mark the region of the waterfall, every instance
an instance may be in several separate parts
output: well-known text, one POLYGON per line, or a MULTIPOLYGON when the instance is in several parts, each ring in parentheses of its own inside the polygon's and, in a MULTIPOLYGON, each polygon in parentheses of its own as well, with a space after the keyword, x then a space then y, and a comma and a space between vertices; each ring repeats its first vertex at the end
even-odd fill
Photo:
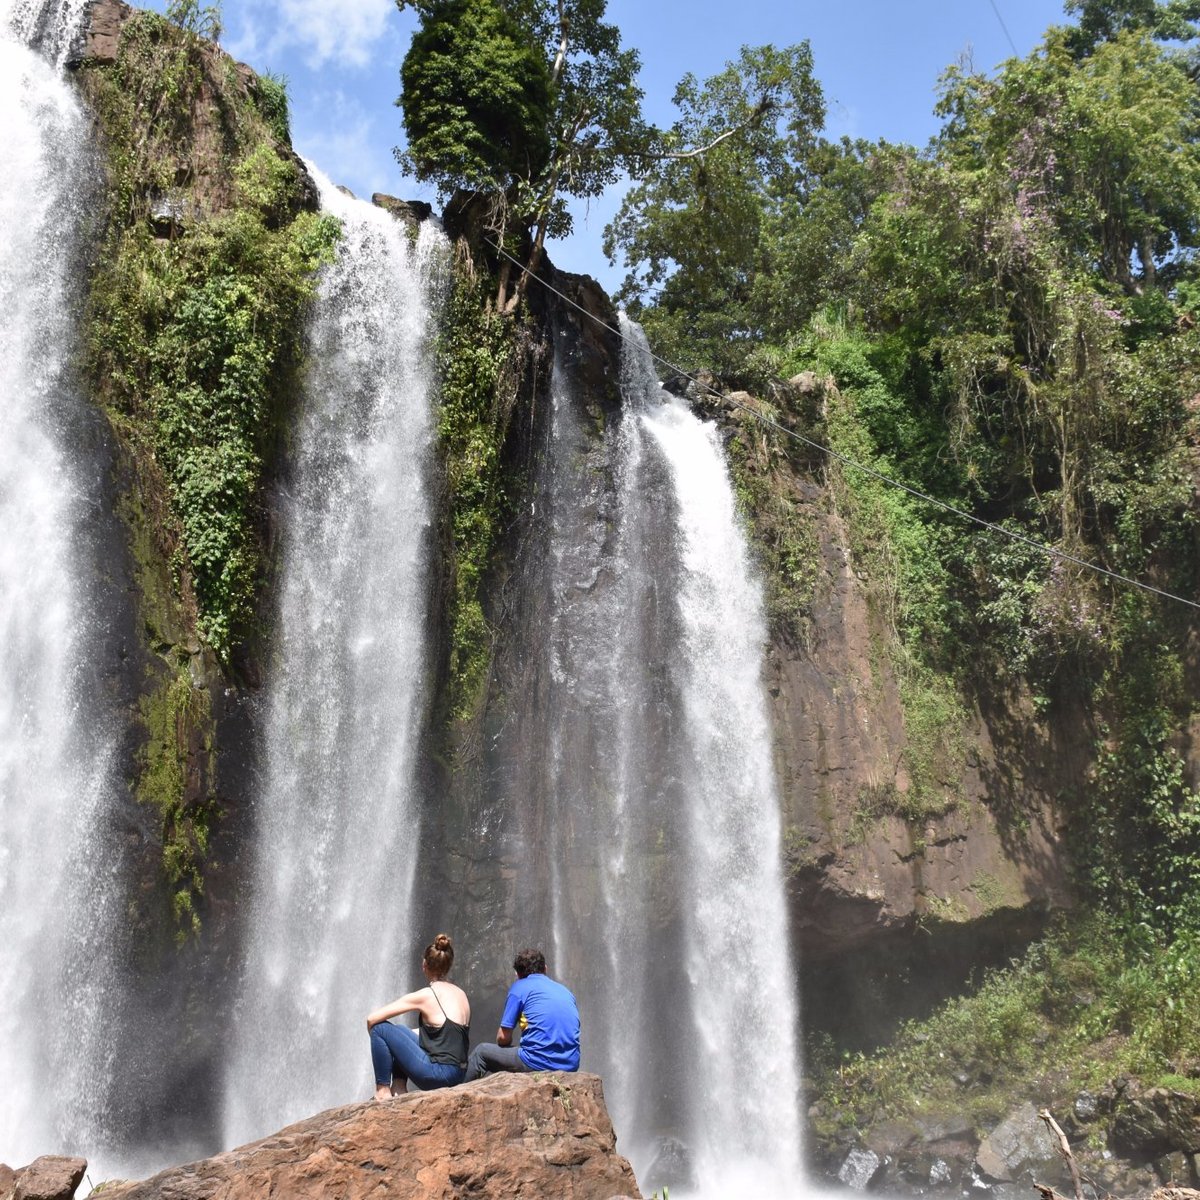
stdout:
POLYGON ((0 1159, 20 1164, 47 1152, 91 1152, 105 1138, 113 1065, 109 1024, 118 1005, 111 989, 120 854, 105 837, 106 814, 115 794, 110 769, 114 739, 99 698, 104 640, 92 593, 98 551, 93 541, 102 475, 89 451, 89 413, 71 369, 77 344, 80 232, 95 180, 87 121, 60 70, 29 48, 32 40, 55 59, 65 54, 81 4, 37 5, 0 0, 0 105, 5 131, 0 143, 0 503, 0 997, 0 1159))
POLYGON ((761 679, 761 660, 767 637, 761 587, 752 574, 728 471, 715 426, 697 419, 683 402, 661 391, 642 332, 626 322, 625 333, 637 346, 623 358, 623 385, 642 429, 668 463, 678 507, 678 534, 682 568, 677 598, 682 637, 674 664, 686 748, 681 768, 687 816, 682 830, 684 955, 690 998, 692 1075, 685 1085, 692 1099, 689 1134, 694 1145, 697 1177, 711 1195, 786 1195, 798 1190, 800 1163, 797 1026, 784 897, 778 797, 771 753, 771 734, 761 679))
POLYGON ((267 687, 263 772, 257 805, 250 928, 238 1017, 226 1076, 225 1141, 230 1145, 273 1131, 288 1121, 371 1094, 365 1015, 407 989, 419 964, 420 939, 408 922, 420 827, 415 795, 417 747, 425 712, 433 379, 431 344, 445 256, 445 237, 427 222, 416 237, 383 210, 348 197, 315 170, 324 209, 342 221, 344 234, 336 263, 325 269, 310 338, 311 366, 294 441, 291 476, 279 503, 283 545, 276 648, 267 687))
POLYGON ((795 1196, 801 1190, 797 1017, 784 900, 777 793, 760 667, 767 636, 760 584, 753 574, 718 431, 659 387, 642 331, 623 320, 622 413, 591 451, 594 428, 580 413, 567 368, 555 364, 550 473, 544 484, 550 615, 545 777, 547 900, 555 935, 552 972, 577 989, 585 1019, 584 1067, 602 1073, 619 1137, 647 1191, 667 1183, 675 1197, 689 1175, 701 1196, 795 1196))
POLYGON ((21 44, 37 50, 57 68, 62 69, 84 29, 84 18, 90 0, 0 0, 0 23, 6 34, 21 44))

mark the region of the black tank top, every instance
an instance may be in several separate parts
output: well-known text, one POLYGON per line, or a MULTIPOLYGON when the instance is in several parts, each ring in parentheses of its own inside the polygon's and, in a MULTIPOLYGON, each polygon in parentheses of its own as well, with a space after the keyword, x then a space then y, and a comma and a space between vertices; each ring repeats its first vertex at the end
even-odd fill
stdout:
POLYGON ((430 989, 443 1012, 444 1023, 437 1027, 427 1025, 423 1020, 419 1022, 419 1045, 432 1062, 466 1067, 469 1048, 469 1026, 450 1021, 435 989, 431 985, 430 989))

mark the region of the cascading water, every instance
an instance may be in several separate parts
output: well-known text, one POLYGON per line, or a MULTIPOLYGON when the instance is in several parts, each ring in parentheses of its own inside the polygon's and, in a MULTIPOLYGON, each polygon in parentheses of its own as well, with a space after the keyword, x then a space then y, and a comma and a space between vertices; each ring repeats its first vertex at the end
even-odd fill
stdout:
POLYGON ((677 602, 683 635, 673 669, 680 696, 685 754, 680 768, 687 811, 680 845, 688 862, 682 906, 691 1017, 688 1131, 695 1148, 697 1176, 711 1195, 789 1195, 798 1191, 800 1164, 797 1029, 780 851, 779 806, 760 668, 767 635, 760 584, 753 577, 717 430, 659 387, 643 334, 625 322, 626 338, 636 337, 638 349, 624 352, 623 385, 644 431, 668 463, 676 495, 682 565, 677 602))
POLYGON ((70 369, 77 341, 79 234, 94 180, 86 119, 56 63, 65 58, 83 4, 34 4, 0 0, 0 106, 5 132, 0 146, 0 322, 0 997, 0 1159, 20 1163, 47 1151, 93 1152, 106 1138, 113 1061, 111 1027, 117 1002, 110 987, 120 855, 104 838, 105 813, 115 794, 109 772, 113 741, 96 696, 102 635, 89 592, 96 549, 89 541, 88 521, 100 500, 100 472, 86 454, 86 408, 70 369), (29 48, 34 41, 51 63, 29 48))
POLYGON ((801 1191, 797 1027, 780 858, 778 803, 760 666, 766 635, 761 589, 754 579, 717 430, 659 387, 641 329, 623 321, 622 412, 597 451, 562 364, 556 364, 550 470, 542 489, 548 527, 549 657, 544 777, 527 785, 544 796, 545 882, 532 907, 548 909, 555 933, 552 970, 577 990, 585 1019, 584 1067, 602 1073, 621 1143, 648 1190, 669 1183, 674 1196, 690 1176, 701 1195, 793 1196, 801 1191))
POLYGON ((342 221, 344 234, 337 262, 325 269, 311 335, 311 368, 295 441, 293 476, 281 499, 282 581, 275 659, 267 687, 264 776, 256 816, 254 890, 237 1028, 226 1078, 225 1142, 233 1145, 318 1110, 368 1096, 371 1082, 364 1018, 368 1010, 406 990, 420 956, 407 928, 419 836, 415 767, 425 701, 433 373, 430 343, 445 257, 445 237, 428 222, 413 241, 399 221, 370 204, 348 198, 315 170, 324 209, 342 221))

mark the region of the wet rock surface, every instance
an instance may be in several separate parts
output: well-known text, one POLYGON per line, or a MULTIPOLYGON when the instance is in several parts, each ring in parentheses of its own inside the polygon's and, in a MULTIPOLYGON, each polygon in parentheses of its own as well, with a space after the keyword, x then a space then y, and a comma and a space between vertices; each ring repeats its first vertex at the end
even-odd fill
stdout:
POLYGON ((1200 1096, 1158 1087, 1128 1097, 1115 1115, 1112 1134, 1113 1145, 1119 1152, 1138 1157, 1152 1158, 1174 1151, 1190 1154, 1200 1151, 1200 1096))
POLYGON ((976 1153, 975 1166, 983 1176, 1002 1182, 1012 1182, 1026 1175, 1041 1178, 1053 1169, 1056 1175, 1056 1149, 1051 1136, 1032 1103, 1026 1103, 1011 1111, 999 1125, 983 1138, 976 1153))

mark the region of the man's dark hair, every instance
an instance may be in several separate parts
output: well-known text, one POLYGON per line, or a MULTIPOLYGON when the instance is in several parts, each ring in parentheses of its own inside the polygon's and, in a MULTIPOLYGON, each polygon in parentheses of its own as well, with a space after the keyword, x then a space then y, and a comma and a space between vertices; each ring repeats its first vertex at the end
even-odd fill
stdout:
POLYGON ((531 974, 538 973, 544 974, 546 969, 544 954, 540 950, 530 948, 521 950, 516 956, 513 963, 513 967, 519 978, 524 978, 531 974))

